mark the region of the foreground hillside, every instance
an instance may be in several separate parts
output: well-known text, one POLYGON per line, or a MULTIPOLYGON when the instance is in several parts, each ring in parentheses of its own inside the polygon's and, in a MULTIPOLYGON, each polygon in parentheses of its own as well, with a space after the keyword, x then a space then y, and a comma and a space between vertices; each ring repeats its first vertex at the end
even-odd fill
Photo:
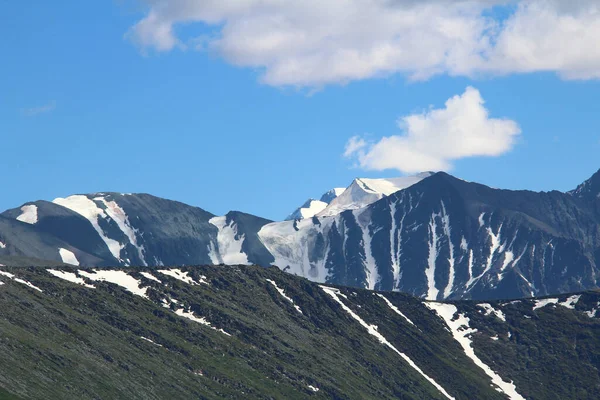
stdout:
POLYGON ((41 268, 0 268, 0 398, 71 399, 116 398, 141 399, 188 398, 224 398, 449 399, 594 399, 600 389, 600 293, 590 292, 547 299, 482 304, 463 302, 448 304, 429 302, 398 293, 379 293, 358 289, 325 287, 282 272, 276 268, 246 267, 201 267, 146 269, 141 268, 82 270, 67 267, 41 268))

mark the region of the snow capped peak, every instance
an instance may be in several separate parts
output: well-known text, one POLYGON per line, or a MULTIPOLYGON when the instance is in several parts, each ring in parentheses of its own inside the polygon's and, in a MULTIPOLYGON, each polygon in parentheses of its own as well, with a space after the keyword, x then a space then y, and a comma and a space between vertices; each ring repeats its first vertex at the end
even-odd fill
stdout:
POLYGON ((320 200, 311 199, 307 200, 304 204, 287 217, 286 220, 298 220, 311 218, 316 215, 323 211, 328 205, 332 201, 346 190, 343 188, 334 188, 325 193, 321 196, 320 200))
POLYGON ((346 189, 347 188, 335 188, 331 190, 322 195, 320 199, 320 201, 328 204, 336 198, 340 196, 346 189))
POLYGON ((352 210, 362 208, 394 193, 398 191, 409 187, 434 174, 433 172, 425 172, 416 175, 396 178, 383 178, 379 179, 365 178, 357 178, 346 188, 335 188, 327 192, 318 200, 310 199, 286 218, 286 220, 298 220, 310 218, 314 216, 333 216, 347 210, 352 210))
POLYGON ((311 218, 317 214, 322 211, 327 207, 328 203, 319 200, 309 199, 305 203, 286 218, 286 220, 297 220, 311 218))
POLYGON ((318 214, 320 216, 331 216, 336 215, 346 210, 352 210, 362 208, 394 193, 398 191, 409 187, 434 174, 433 172, 425 172, 416 175, 396 178, 386 178, 378 179, 358 178, 353 181, 350 186, 334 199, 330 203, 323 211, 318 214))

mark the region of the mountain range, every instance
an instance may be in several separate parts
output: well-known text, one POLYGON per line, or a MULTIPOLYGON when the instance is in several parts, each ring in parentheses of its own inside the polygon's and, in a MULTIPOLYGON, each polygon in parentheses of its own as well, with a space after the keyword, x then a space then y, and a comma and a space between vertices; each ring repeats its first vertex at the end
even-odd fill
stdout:
POLYGON ((236 211, 218 217, 200 208, 144 194, 95 193, 28 203, 0 214, 0 265, 28 265, 39 259, 45 265, 66 264, 85 267, 165 266, 237 264, 275 265, 285 271, 322 283, 386 291, 400 291, 431 300, 460 299, 503 299, 550 295, 598 288, 600 278, 600 171, 572 191, 566 193, 499 190, 462 180, 441 172, 394 179, 356 179, 345 190, 335 189, 316 200, 310 200, 292 214, 289 220, 273 221, 236 211))
POLYGON ((254 266, 133 267, 90 268, 58 267, 0 267, 0 399, 234 399, 499 399, 597 399, 600 376, 600 292, 593 291, 542 298, 490 302, 460 301, 443 303, 423 300, 403 293, 381 292, 319 284, 270 268, 254 266))

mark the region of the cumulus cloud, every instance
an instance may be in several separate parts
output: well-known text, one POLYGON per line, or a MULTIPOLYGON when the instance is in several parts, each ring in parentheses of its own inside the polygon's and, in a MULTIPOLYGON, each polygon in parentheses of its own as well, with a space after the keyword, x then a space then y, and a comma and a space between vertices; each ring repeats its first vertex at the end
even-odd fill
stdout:
POLYGON ((22 109, 21 112, 23 116, 30 117, 37 116, 37 115, 46 113, 51 112, 56 108, 56 103, 57 102, 54 101, 42 106, 22 109))
POLYGON ((426 79, 437 74, 469 76, 484 74, 501 74, 546 71, 556 72, 566 79, 600 78, 600 47, 596 44, 600 33, 600 7, 595 0, 424 0, 147 0, 140 0, 148 6, 147 15, 131 28, 127 36, 144 50, 153 49, 160 52, 189 47, 216 52, 234 65, 260 69, 262 82, 272 85, 318 87, 398 73, 406 74, 411 79, 426 79), (196 23, 206 27, 212 32, 201 40, 203 46, 194 46, 198 38, 178 37, 176 26, 196 23))
POLYGON ((507 119, 490 118, 489 112, 484 106, 484 101, 479 91, 469 86, 462 95, 457 95, 447 100, 444 108, 428 110, 422 113, 408 115, 400 118, 397 123, 403 132, 399 135, 381 138, 378 142, 370 143, 358 136, 352 137, 347 143, 344 156, 355 159, 360 167, 369 170, 395 169, 405 173, 428 171, 451 170, 453 161, 463 158, 478 156, 498 156, 512 149, 516 138, 521 132, 519 125, 514 121, 507 119))

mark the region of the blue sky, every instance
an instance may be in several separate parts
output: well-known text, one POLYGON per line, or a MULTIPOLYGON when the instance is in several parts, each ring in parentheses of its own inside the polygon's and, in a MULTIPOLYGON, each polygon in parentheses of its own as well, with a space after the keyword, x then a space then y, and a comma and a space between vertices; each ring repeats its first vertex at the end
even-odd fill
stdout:
MULTIPOLYGON (((309 197, 315 197, 333 187, 346 186, 355 177, 388 177, 402 175, 407 168, 391 159, 392 168, 373 170, 373 163, 343 156, 348 140, 356 135, 370 143, 362 150, 368 155, 383 137, 409 135, 396 121, 407 114, 431 117, 427 110, 444 108, 446 100, 463 94, 468 86, 477 89, 491 118, 506 118, 519 126, 509 145, 496 156, 469 156, 462 153, 451 160, 450 174, 499 188, 545 190, 570 190, 600 168, 600 85, 595 74, 600 73, 600 55, 588 53, 584 65, 565 51, 565 65, 545 64, 543 58, 527 65, 518 64, 504 53, 487 57, 503 70, 493 70, 477 61, 459 66, 454 59, 424 66, 416 52, 410 64, 392 57, 383 72, 370 62, 369 50, 359 46, 359 54, 366 54, 366 66, 354 67, 351 60, 324 56, 317 68, 305 67, 302 74, 280 72, 290 59, 301 63, 331 50, 306 47, 305 54, 289 54, 291 46, 266 54, 238 46, 240 38, 222 29, 238 27, 240 20, 263 18, 261 9, 224 10, 216 18, 179 1, 183 10, 164 11, 178 41, 175 45, 158 36, 145 37, 131 28, 151 15, 159 0, 147 3, 134 1, 76 2, 0 2, 0 54, 0 176, 3 182, 0 209, 8 209, 29 201, 97 191, 144 192, 193 204, 216 214, 237 210, 280 220, 309 197), (322 73, 321 65, 334 65, 339 62, 342 66, 338 74, 322 73), (203 42, 204 51, 193 48, 203 42)), ((340 46, 354 46, 355 36, 344 27, 335 33, 340 46)), ((589 26, 588 18, 600 18, 585 9, 561 11, 576 14, 589 26)), ((295 28, 306 28, 315 17, 309 16, 295 28)), ((409 150, 422 145, 402 143, 409 150)), ((374 41, 389 33, 377 32, 374 41)), ((287 10, 268 11, 286 14, 287 10)))

